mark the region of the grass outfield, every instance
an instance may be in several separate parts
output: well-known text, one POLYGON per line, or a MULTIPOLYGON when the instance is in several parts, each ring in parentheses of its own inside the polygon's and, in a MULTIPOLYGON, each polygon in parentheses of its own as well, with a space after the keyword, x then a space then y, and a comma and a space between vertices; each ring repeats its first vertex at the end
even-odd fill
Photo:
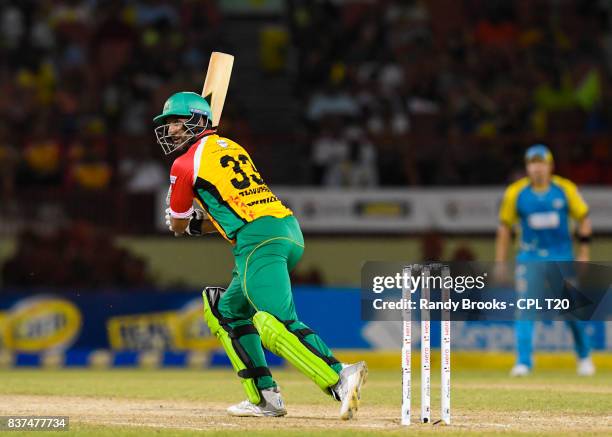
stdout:
MULTIPOLYGON (((362 405, 355 421, 344 422, 336 419, 338 405, 300 374, 287 370, 275 370, 275 375, 283 391, 289 414, 283 418, 233 418, 225 415, 225 407, 244 398, 237 378, 229 371, 161 370, 1 370, 0 375, 0 415, 66 415, 70 417, 70 432, 61 435, 83 434, 107 436, 155 434, 184 436, 208 431, 218 435, 232 435, 267 436, 317 434, 329 436, 384 435, 405 434, 407 430, 399 425, 401 378, 399 371, 371 371, 367 384, 362 393, 362 405)), ((418 423, 420 392, 418 382, 413 385, 413 424, 410 429, 412 435, 489 435, 493 433, 505 435, 558 435, 563 432, 584 435, 609 435, 612 424, 612 371, 602 371, 592 378, 580 378, 570 371, 543 371, 525 379, 511 379, 499 371, 474 372, 466 371, 452 371, 452 426, 432 426, 418 423)), ((432 420, 439 419, 439 382, 434 378, 432 389, 432 420)), ((15 436, 29 433, 10 433, 15 436)))

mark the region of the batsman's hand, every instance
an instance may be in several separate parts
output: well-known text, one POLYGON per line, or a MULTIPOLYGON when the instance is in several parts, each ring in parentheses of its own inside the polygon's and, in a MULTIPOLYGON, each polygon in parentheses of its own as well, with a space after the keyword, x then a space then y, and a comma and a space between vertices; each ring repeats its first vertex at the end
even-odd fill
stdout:
POLYGON ((191 236, 202 236, 202 222, 208 218, 208 214, 204 211, 196 208, 192 214, 188 225, 185 231, 185 233, 191 236))
POLYGON ((182 234, 175 232, 172 226, 172 219, 170 207, 165 210, 165 221, 166 225, 171 232, 174 232, 174 236, 177 237, 182 235, 182 234))
MULTIPOLYGON (((167 208, 165 212, 165 221, 168 228, 177 237, 182 236, 186 234, 190 236, 202 236, 202 224, 204 220, 208 220, 208 214, 204 211, 200 209, 195 209, 190 217, 186 227, 182 232, 178 232, 174 229, 173 224, 173 218, 171 214, 170 208, 167 208)), ((188 220, 186 219, 180 219, 183 220, 188 220)))

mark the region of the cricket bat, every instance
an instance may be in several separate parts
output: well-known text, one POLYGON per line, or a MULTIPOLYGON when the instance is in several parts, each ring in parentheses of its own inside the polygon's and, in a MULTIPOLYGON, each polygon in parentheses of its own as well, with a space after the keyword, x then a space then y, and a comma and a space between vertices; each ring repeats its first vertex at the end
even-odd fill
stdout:
POLYGON ((234 60, 234 56, 220 52, 212 52, 202 92, 202 96, 209 102, 212 112, 212 127, 217 127, 219 123, 221 116, 228 89, 234 60))

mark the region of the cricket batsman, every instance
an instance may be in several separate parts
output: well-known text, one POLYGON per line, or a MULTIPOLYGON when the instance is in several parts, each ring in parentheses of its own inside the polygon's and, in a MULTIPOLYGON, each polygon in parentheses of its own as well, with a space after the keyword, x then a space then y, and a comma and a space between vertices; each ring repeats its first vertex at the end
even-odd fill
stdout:
MULTIPOLYGON (((552 154, 548 148, 540 143, 530 147, 525 154, 525 161, 527 176, 513 183, 506 189, 499 212, 499 224, 496 241, 496 262, 505 263, 513 227, 518 224, 520 232, 519 250, 516 257, 517 265, 515 276, 517 292, 532 295, 540 293, 550 279, 543 272, 550 271, 547 262, 574 261, 574 256, 570 220, 576 221, 576 234, 578 241, 577 261, 589 261, 589 246, 592 230, 588 207, 579 192, 575 184, 568 180, 552 174, 554 165, 552 154)), ((519 314, 516 324, 517 361, 510 374, 514 376, 527 376, 531 371, 533 366, 532 357, 534 320, 522 320, 519 314)), ((577 373, 583 376, 594 375, 595 369, 590 354, 590 346, 582 322, 567 320, 574 338, 576 353, 578 357, 577 373)), ((565 272, 574 281, 575 272, 565 272)), ((561 271, 569 264, 559 263, 561 271)))
POLYGON ((234 265, 231 282, 227 288, 208 287, 203 293, 205 319, 211 331, 220 341, 241 381, 247 400, 228 408, 228 413, 233 416, 284 416, 286 412, 279 388, 266 362, 262 345, 285 359, 341 404, 339 417, 350 420, 358 408, 361 388, 366 379, 367 369, 365 362, 348 365, 339 362, 319 336, 298 319, 293 300, 289 273, 301 258, 304 250, 304 240, 298 222, 292 213, 268 188, 246 150, 234 141, 217 135, 211 121, 211 107, 206 99, 194 92, 178 92, 167 99, 161 114, 154 118, 156 139, 166 155, 176 151, 182 154, 174 160, 170 174, 169 207, 166 211, 167 225, 175 235, 199 236, 204 233, 217 232, 233 245, 234 265))

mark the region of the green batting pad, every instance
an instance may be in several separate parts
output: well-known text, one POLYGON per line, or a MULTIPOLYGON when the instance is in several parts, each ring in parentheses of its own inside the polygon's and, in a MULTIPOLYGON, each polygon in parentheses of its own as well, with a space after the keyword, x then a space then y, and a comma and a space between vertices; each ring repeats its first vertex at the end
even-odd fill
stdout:
MULTIPOLYGON (((236 351, 227 331, 221 325, 219 321, 213 312, 209 301, 205 291, 203 292, 204 312, 204 319, 207 323, 213 335, 217 337, 221 343, 235 371, 238 372, 248 369, 236 351)), ((257 405, 261 402, 261 397, 260 392, 257 387, 254 378, 241 378, 241 382, 250 402, 257 405)))
POLYGON ((303 344, 298 338, 286 328, 284 324, 268 313, 263 311, 259 311, 254 315, 253 320, 255 326, 258 330, 264 346, 272 352, 284 358, 288 361, 300 371, 312 380, 325 392, 329 394, 329 388, 337 383, 339 379, 338 374, 322 359, 316 355, 303 344))

